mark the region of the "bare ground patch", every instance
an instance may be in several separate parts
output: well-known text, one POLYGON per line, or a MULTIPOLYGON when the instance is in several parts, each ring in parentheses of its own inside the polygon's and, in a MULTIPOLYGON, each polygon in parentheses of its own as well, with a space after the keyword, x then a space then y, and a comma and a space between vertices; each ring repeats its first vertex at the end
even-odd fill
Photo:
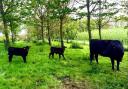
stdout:
POLYGON ((88 81, 84 80, 85 81, 82 81, 78 80, 80 81, 75 81, 73 80, 69 77, 64 77, 60 79, 62 82, 62 88, 60 89, 92 89, 90 86, 88 81))

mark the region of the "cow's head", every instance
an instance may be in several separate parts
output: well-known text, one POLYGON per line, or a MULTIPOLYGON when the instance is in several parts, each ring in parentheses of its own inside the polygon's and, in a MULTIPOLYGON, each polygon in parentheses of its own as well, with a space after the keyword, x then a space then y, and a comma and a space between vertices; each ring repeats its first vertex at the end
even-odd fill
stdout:
POLYGON ((25 50, 29 51, 29 48, 32 46, 28 46, 24 47, 25 50))

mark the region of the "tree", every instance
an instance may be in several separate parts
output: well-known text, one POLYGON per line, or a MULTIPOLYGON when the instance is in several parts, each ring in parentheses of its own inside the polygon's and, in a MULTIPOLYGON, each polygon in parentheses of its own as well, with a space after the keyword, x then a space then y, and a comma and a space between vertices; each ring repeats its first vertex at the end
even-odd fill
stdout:
MULTIPOLYGON (((82 9, 86 7, 87 11, 86 13, 86 11, 81 13, 80 11, 79 15, 80 17, 87 16, 87 29, 89 36, 89 40, 92 38, 91 33, 91 28, 90 23, 91 25, 90 19, 91 21, 91 16, 93 16, 96 20, 97 18, 96 22, 99 32, 99 36, 101 40, 101 29, 104 25, 108 23, 111 17, 118 12, 118 9, 115 8, 116 3, 107 1, 108 0, 86 0, 86 4, 83 4, 78 8, 82 9)), ((80 0, 79 1, 79 2, 76 0, 79 4, 81 4, 80 1, 80 0)))
POLYGON ((16 40, 17 30, 18 25, 19 27, 18 23, 11 21, 10 20, 10 24, 11 36, 12 43, 15 43, 16 40))
POLYGON ((87 28, 89 36, 89 43, 90 45, 90 41, 92 37, 91 35, 90 22, 91 15, 90 6, 90 0, 86 0, 87 6, 87 28))
POLYGON ((70 2, 70 0, 53 0, 52 2, 51 0, 51 5, 50 6, 53 10, 53 18, 58 18, 59 20, 60 25, 59 23, 60 27, 59 30, 60 28, 60 35, 61 47, 65 46, 64 45, 63 38, 63 23, 64 19, 66 16, 68 14, 72 11, 68 6, 70 2))
POLYGON ((17 29, 19 27, 20 24, 19 23, 21 23, 21 19, 20 16, 22 16, 19 14, 20 13, 20 10, 15 9, 15 11, 13 11, 8 15, 8 17, 6 17, 7 18, 7 22, 8 22, 8 27, 10 27, 9 30, 11 32, 11 39, 13 44, 16 41, 16 34, 17 34, 17 31, 19 31, 17 29), (17 11, 15 12, 15 11, 17 11))
MULTIPOLYGON (((121 5, 123 9, 124 12, 123 12, 125 19, 127 22, 127 27, 128 25, 128 1, 127 0, 123 0, 125 1, 122 1, 121 5)), ((122 9, 121 8, 121 10, 122 10, 122 9)))
POLYGON ((68 43, 70 38, 70 40, 74 40, 77 35, 77 33, 79 30, 78 31, 79 27, 78 21, 75 21, 68 17, 67 18, 68 22, 67 20, 65 24, 64 23, 64 28, 65 32, 64 30, 65 38, 67 39, 67 43, 68 43))
POLYGON ((4 8, 5 4, 4 6, 5 3, 4 0, 0 0, 0 9, 1 17, 3 22, 4 28, 4 32, 6 40, 5 39, 6 43, 5 41, 5 47, 8 48, 9 44, 9 40, 8 29, 7 22, 8 24, 6 17, 7 14, 11 12, 9 11, 10 9, 8 8, 11 8, 11 5, 7 7, 6 11, 4 8))
POLYGON ((50 6, 50 0, 48 0, 46 4, 46 13, 47 25, 48 37, 48 42, 51 47, 51 38, 50 34, 51 36, 50 29, 50 20, 53 20, 51 19, 50 18, 50 14, 51 16, 50 9, 51 11, 50 6))
POLYGON ((45 22, 46 8, 45 9, 46 1, 48 0, 30 0, 26 2, 25 1, 25 5, 22 11, 21 12, 22 16, 23 15, 22 19, 23 17, 23 23, 29 25, 29 26, 33 26, 33 29, 34 27, 37 31, 36 35, 37 33, 37 40, 42 40, 43 43, 44 41, 44 33, 46 26, 45 27, 46 20, 45 22))
MULTIPOLYGON (((0 11, 1 14, 0 14, 3 24, 4 27, 3 32, 5 35, 5 48, 8 48, 10 42, 9 39, 9 33, 10 29, 12 33, 13 32, 12 34, 16 32, 15 30, 18 26, 17 22, 18 24, 20 21, 21 16, 20 18, 21 15, 20 12, 23 5, 22 4, 26 1, 18 0, 0 0, 0 8, 1 6, 0 11)), ((14 37, 14 36, 15 35, 11 36, 14 37)), ((12 39, 13 41, 15 40, 13 39, 12 39)))
POLYGON ((105 25, 111 20, 112 16, 116 14, 118 11, 118 10, 119 9, 115 8, 117 4, 113 2, 110 2, 106 0, 99 0, 95 3, 97 3, 97 5, 95 9, 92 13, 93 16, 96 20, 96 24, 99 31, 99 38, 102 39, 101 32, 101 30, 104 26, 105 25))
POLYGON ((89 37, 89 45, 90 43, 91 38, 92 40, 91 29, 91 25, 90 24, 92 23, 90 23, 92 12, 94 11, 97 4, 96 5, 96 1, 91 0, 90 2, 90 0, 86 0, 86 4, 85 1, 84 0, 80 1, 80 0, 79 1, 75 0, 77 1, 77 3, 81 4, 79 8, 80 9, 86 8, 86 11, 82 12, 80 12, 78 13, 79 17, 87 16, 87 21, 86 25, 89 37), (85 4, 83 4, 84 2, 85 4))
POLYGON ((46 0, 40 0, 36 1, 33 1, 32 4, 34 5, 35 3, 34 10, 36 12, 35 15, 36 20, 38 20, 40 25, 39 26, 41 27, 42 39, 43 43, 44 41, 44 29, 45 25, 44 27, 45 14, 45 9, 46 11, 45 4, 46 0))

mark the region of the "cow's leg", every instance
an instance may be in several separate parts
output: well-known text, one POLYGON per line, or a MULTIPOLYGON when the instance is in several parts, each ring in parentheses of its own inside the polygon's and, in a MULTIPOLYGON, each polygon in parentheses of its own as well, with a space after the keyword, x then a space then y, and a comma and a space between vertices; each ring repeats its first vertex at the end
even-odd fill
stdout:
POLYGON ((119 72, 119 66, 120 62, 118 60, 117 62, 117 69, 119 72))
POLYGON ((51 55, 51 54, 50 52, 49 55, 49 59, 51 55))
POLYGON ((95 58, 98 65, 98 54, 95 54, 95 58))
POLYGON ((115 59, 111 58, 112 70, 114 70, 114 60, 115 59))
POLYGON ((12 60, 13 55, 9 55, 9 62, 13 61, 12 60))
POLYGON ((62 55, 65 60, 64 54, 62 54, 62 55))
POLYGON ((52 58, 54 58, 54 53, 52 53, 52 58))
POLYGON ((59 54, 59 60, 61 58, 61 54, 59 54))
POLYGON ((26 56, 22 56, 24 63, 26 63, 26 56))
POLYGON ((92 59, 94 58, 94 54, 92 53, 90 53, 90 64, 92 64, 92 59))

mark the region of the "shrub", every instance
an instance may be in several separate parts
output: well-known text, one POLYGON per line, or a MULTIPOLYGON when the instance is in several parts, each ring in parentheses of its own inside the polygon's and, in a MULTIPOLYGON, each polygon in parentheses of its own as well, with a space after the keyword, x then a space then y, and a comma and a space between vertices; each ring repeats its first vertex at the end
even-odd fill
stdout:
POLYGON ((33 40, 31 41, 37 45, 43 45, 43 44, 42 40, 33 40))
POLYGON ((125 26, 124 29, 128 29, 128 26, 125 26))
POLYGON ((43 45, 43 44, 42 40, 38 40, 36 43, 36 45, 43 45))
POLYGON ((83 49, 83 47, 79 44, 81 43, 76 42, 72 42, 71 47, 72 48, 76 48, 83 49))
POLYGON ((37 43, 37 41, 35 40, 31 41, 34 43, 37 43))
POLYGON ((124 46, 124 51, 128 51, 128 47, 126 46, 124 46))

